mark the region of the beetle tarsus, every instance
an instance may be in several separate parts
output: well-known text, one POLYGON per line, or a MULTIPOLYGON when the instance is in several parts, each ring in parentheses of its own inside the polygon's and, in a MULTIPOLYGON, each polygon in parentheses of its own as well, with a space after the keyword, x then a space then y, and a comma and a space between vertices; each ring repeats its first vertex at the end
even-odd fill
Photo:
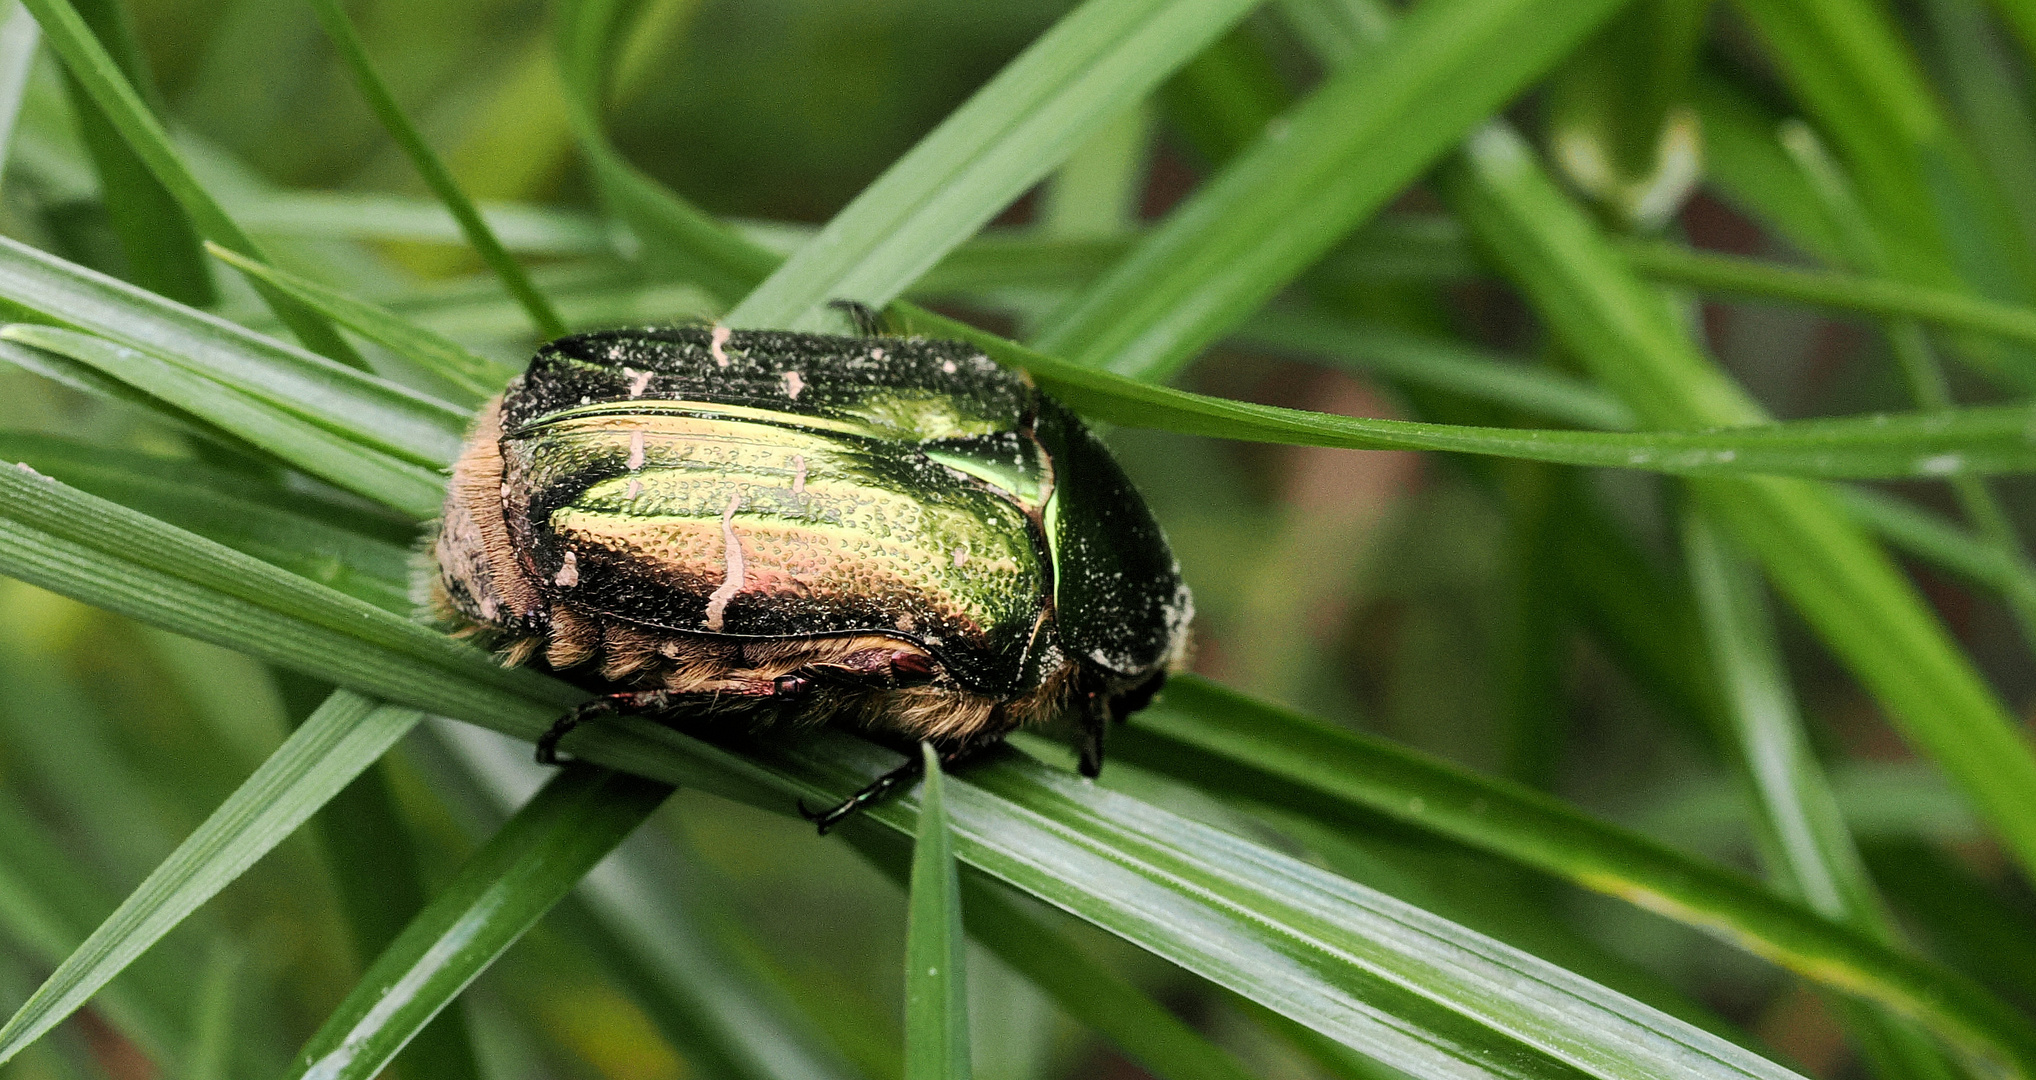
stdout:
POLYGON ((904 764, 884 774, 832 808, 818 812, 810 810, 801 799, 795 804, 802 817, 816 825, 820 835, 826 835, 829 830, 867 806, 886 797, 895 790, 918 780, 923 774, 923 759, 911 755, 904 764))
POLYGON ((618 714, 625 710, 654 711, 667 704, 667 695, 660 691, 613 693, 590 699, 558 718, 537 740, 534 757, 538 764, 557 767, 574 759, 561 759, 556 751, 563 738, 589 720, 602 716, 618 714))

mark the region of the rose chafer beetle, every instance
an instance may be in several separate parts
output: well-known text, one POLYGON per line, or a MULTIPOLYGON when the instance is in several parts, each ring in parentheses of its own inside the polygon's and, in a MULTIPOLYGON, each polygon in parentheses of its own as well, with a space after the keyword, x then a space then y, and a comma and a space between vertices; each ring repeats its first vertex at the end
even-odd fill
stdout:
MULTIPOLYGON (((1100 771, 1106 723, 1145 706, 1185 649, 1192 602, 1158 524, 1104 445, 1066 408, 962 342, 674 327, 587 333, 552 341, 480 416, 453 473, 425 584, 435 616, 460 632, 484 635, 509 664, 535 660, 604 694, 563 719, 539 742, 539 760, 553 761, 558 740, 589 714, 617 710, 758 728, 833 723, 897 744, 931 740, 947 763, 960 763, 1018 728, 1066 716, 1076 724, 1082 773, 1100 771)), ((814 820, 826 827, 916 775, 917 758, 814 820)))

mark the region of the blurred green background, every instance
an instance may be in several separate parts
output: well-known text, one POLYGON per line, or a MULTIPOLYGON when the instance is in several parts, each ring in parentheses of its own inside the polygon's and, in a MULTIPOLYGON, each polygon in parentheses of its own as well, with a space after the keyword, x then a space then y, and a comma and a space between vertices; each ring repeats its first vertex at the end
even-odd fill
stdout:
MULTIPOLYGON (((1754 869, 1744 797, 1669 655, 1636 655, 1606 603, 1579 582, 1641 582, 1629 620, 1682 626, 1690 612, 1649 606, 1682 595, 1673 488, 1658 477, 1403 453, 1308 450, 1120 430, 1111 439, 1165 524, 1198 597, 1196 671, 1327 718, 1539 787, 1703 855, 1754 869), (1575 567, 1536 527, 1607 532, 1628 564, 1575 567)), ((0 875, 30 875, 71 901, 39 938, 25 916, 0 941, 0 1005, 10 1006, 240 781, 323 695, 310 681, 8 581, 0 581, 0 875)), ((616 61, 610 131, 631 161, 716 214, 770 228, 823 222, 1069 7, 1021 0, 646 0, 616 61)), ((213 191, 283 266, 388 305, 498 358, 520 358, 534 343, 521 317, 441 220, 304 6, 272 0, 136 0, 129 8, 164 117, 213 191)), ((346 882, 366 876, 436 888, 535 781, 520 743, 435 721, 357 784, 384 787, 414 851, 349 843, 345 805, 273 854, 115 986, 189 1004, 189 1029, 230 1031, 218 1076, 271 1075, 350 988, 363 962, 346 882)), ((497 0, 350 5, 375 64, 472 196, 529 211, 503 232, 578 327, 708 314, 707 297, 660 274, 606 224, 566 123, 545 4, 497 0)), ((1827 1002, 1776 971, 1680 926, 1385 824, 1357 839, 1275 829, 1118 765, 1104 782, 1236 827, 1631 993, 1737 1029, 1817 1077, 1864 1075, 1827 1002)), ((868 1077, 897 1075, 903 893, 850 852, 799 823, 687 791, 642 834, 722 949, 796 1003, 868 1077)), ((1781 642, 1811 730, 1889 902, 1923 940, 2027 1006, 2036 1003, 2036 898, 1810 632, 1783 612, 1781 642)), ((996 223, 1092 243, 1099 256, 981 285, 962 281, 935 305, 1003 331, 1022 330, 1203 179, 1250 122, 1323 76, 1291 18, 1273 4, 1106 135, 1135 173, 1130 216, 1034 191, 996 223)), ((651 1079, 714 1075, 632 985, 628 953, 570 902, 462 999, 487 1077, 651 1079)), ((1775 219, 1760 184, 1799 185, 1770 135, 1798 107, 1760 31, 1738 8, 1696 5, 1696 42, 1642 74, 1693 116, 1707 171, 1655 220, 1631 219, 1610 196, 1595 204, 1614 228, 1797 265, 1814 261, 1816 228, 1775 219)), ((1424 185, 1306 280, 1311 305, 1574 371, 1515 293, 1488 274, 1424 185)), ((1909 408, 1898 369, 1874 324, 1795 307, 1685 294, 1687 313, 1722 361, 1779 417, 1909 408)), ((2036 196, 2026 145, 2030 74, 2012 40, 1977 6, 1930 0, 1890 8, 1890 25, 1978 156, 1954 165, 1993 176, 2010 228, 2036 196)), ((0 232, 114 275, 130 272, 53 60, 38 62, 0 179, 0 232)), ((1521 414, 1332 357, 1235 339, 1201 361, 1184 384, 1209 393, 1346 414, 1501 423, 1521 414)), ((984 952, 970 964, 977 1076, 1127 1078, 1143 1074, 984 952)), ((177 431, 11 367, 0 371, 0 444, 52 434, 118 453, 205 460, 177 431)), ((1301 1040, 1211 986, 1092 932, 1093 948, 1265 1077, 1323 1075, 1301 1040)), ((2025 718, 2036 703, 2029 643, 1995 595, 1920 564, 1908 568, 1987 676, 2025 718)), ((1601 125, 1590 64, 1624 63, 1667 38, 1665 3, 1614 27, 1509 112, 1546 147, 1569 125, 1601 125)), ((168 1076, 94 1007, 0 1073, 9 1078, 168 1076)), ((271 326, 240 279, 217 272, 220 311, 271 326)), ((1939 485, 1885 485, 1885 490, 1950 513, 1957 504, 1939 485)), ((1962 401, 1997 400, 2004 389, 1961 368, 1951 385, 1962 401)), ((408 526, 379 518, 376 558, 401 559, 408 526)), ((1995 485, 2012 519, 2027 521, 2032 490, 2022 479, 1995 485)))

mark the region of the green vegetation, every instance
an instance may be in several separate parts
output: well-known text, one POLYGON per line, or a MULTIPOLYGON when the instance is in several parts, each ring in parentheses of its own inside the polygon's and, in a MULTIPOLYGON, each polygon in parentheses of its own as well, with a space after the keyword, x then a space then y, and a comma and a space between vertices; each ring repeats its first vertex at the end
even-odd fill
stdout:
POLYGON ((2036 5, 2026 0, 1282 0, 549 2, 9 0, 0 13, 0 807, 0 1078, 540 1080, 1375 1077, 2036 1079, 2036 569, 2027 552, 2036 432, 2036 5), (585 692, 424 627, 409 595, 410 556, 473 411, 559 330, 704 318, 732 325, 838 329, 837 298, 878 306, 901 331, 969 339, 1100 425, 1166 525, 1200 606, 1194 667, 1114 735, 1102 779, 1080 780, 1059 732, 1023 733, 1003 757, 943 774, 818 838, 793 807, 834 803, 902 759, 840 731, 706 743, 640 717, 590 724, 561 771, 532 765, 529 743, 585 692))

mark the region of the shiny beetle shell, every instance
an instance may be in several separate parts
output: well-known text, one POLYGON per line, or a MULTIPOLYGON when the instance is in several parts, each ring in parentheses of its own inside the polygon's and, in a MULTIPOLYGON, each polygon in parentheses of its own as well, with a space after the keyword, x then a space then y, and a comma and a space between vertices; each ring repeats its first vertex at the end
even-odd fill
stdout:
POLYGON ((834 722, 953 749, 982 744, 1018 727, 1073 712, 1095 745, 1084 745, 1084 770, 1099 768, 1101 721, 1142 706, 1183 651, 1193 607, 1175 561, 1149 510, 1101 443, 1065 408, 961 342, 682 327, 588 333, 552 341, 481 415, 453 473, 428 585, 436 615, 464 631, 484 633, 512 664, 540 655, 547 666, 601 689, 650 692, 670 714, 727 715, 751 724, 834 722))

